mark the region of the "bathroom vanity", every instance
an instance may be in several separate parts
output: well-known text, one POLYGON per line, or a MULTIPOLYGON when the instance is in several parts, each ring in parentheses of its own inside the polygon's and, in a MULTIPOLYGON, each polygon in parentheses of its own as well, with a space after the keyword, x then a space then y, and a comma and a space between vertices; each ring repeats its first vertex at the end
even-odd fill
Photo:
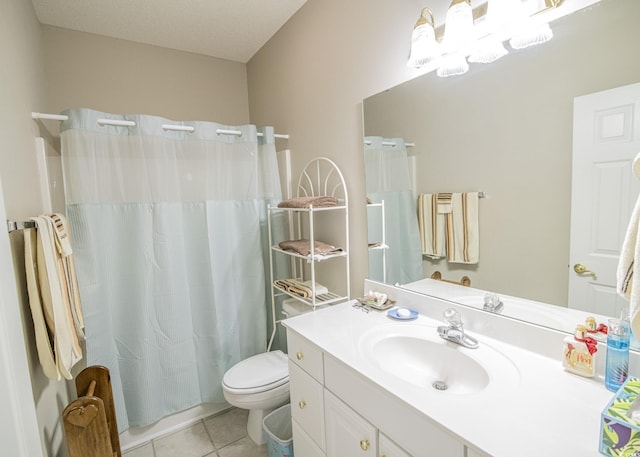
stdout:
MULTIPOLYGON (((486 313, 390 286, 368 282, 364 288, 384 291, 401 306, 417 310, 420 314, 415 320, 391 320, 384 311, 364 311, 352 301, 286 320, 289 361, 291 405, 295 456, 300 457, 376 456, 455 457, 598 456, 600 413, 614 393, 605 389, 601 377, 583 378, 563 371, 560 359, 564 333, 486 313), (479 340, 479 348, 469 349, 438 337, 437 327, 443 324, 442 312, 453 307, 460 311, 466 332, 479 340)), ((632 374, 637 361, 631 360, 632 374)))

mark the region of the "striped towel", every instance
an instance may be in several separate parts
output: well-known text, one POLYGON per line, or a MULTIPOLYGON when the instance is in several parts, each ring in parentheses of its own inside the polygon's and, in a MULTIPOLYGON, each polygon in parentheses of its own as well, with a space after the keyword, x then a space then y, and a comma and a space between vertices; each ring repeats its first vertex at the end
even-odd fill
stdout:
MULTIPOLYGON (((617 269, 617 290, 620 295, 629 301, 629 307, 632 331, 636 336, 640 335, 640 287, 635 287, 634 278, 640 277, 640 241, 639 237, 640 217, 640 196, 636 203, 630 219, 623 243, 617 269)), ((640 178, 640 154, 638 154, 634 160, 633 165, 633 170, 637 177, 640 178)))
POLYGON ((418 218, 422 249, 422 254, 433 259, 438 259, 446 257, 449 262, 454 263, 476 264, 479 259, 478 192, 454 193, 422 194, 418 196, 418 218))
POLYGON ((470 192, 468 193, 453 193, 451 199, 451 213, 446 215, 446 240, 447 260, 452 263, 476 264, 479 260, 479 235, 478 212, 478 192, 470 192))
POLYGON ((444 214, 438 212, 438 207, 437 194, 421 194, 418 198, 418 219, 422 250, 422 254, 428 257, 435 259, 445 258, 445 218, 444 214))

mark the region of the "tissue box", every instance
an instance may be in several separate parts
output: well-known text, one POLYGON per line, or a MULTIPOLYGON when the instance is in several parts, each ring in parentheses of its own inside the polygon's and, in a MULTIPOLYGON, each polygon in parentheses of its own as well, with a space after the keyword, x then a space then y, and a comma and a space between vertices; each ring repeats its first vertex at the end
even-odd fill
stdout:
POLYGON ((601 414, 601 426, 599 450, 602 455, 614 457, 640 457, 640 421, 632 418, 631 412, 637 410, 640 419, 640 378, 629 377, 608 404, 601 414))

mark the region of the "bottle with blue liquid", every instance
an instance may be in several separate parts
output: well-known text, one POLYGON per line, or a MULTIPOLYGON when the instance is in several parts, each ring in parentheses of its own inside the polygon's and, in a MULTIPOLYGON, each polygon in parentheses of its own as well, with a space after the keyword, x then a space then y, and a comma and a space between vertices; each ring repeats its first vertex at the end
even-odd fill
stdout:
POLYGON ((630 327, 628 319, 619 319, 611 318, 609 322, 607 340, 607 344, 605 374, 605 385, 607 389, 616 392, 624 383, 628 375, 629 356, 630 334, 630 327))

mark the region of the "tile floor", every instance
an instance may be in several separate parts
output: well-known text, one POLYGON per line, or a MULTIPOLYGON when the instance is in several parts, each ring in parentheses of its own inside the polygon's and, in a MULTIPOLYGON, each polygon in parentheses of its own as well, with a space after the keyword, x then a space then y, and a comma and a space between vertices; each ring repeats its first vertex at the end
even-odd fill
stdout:
POLYGON ((185 429, 157 438, 146 444, 124 452, 122 457, 268 457, 267 445, 257 446, 247 435, 246 426, 248 411, 234 408, 221 414, 204 419, 185 429))

